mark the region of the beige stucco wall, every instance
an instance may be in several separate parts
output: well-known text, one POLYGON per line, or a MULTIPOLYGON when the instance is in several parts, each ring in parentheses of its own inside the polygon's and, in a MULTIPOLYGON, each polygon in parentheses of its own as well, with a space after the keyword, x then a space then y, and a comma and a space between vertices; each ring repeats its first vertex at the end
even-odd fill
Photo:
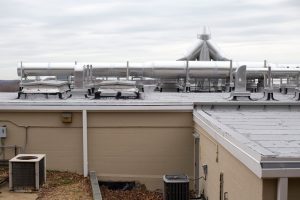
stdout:
MULTIPOLYGON (((265 179, 263 182, 264 185, 263 186, 264 200, 276 200, 277 198, 277 179, 265 179)), ((300 178, 289 178, 288 183, 288 200, 299 200, 300 198, 300 189, 299 191, 300 185, 300 178)))
POLYGON ((191 113, 160 113, 152 112, 113 113, 93 112, 88 114, 89 127, 89 169, 96 169, 98 175, 103 179, 126 180, 138 180, 142 182, 146 182, 149 189, 162 188, 162 175, 170 173, 184 173, 193 176, 193 125, 191 113))
MULTIPOLYGON (((27 153, 40 153, 47 154, 47 168, 49 169, 74 171, 82 174, 82 120, 80 112, 73 112, 73 123, 69 124, 65 124, 61 122, 61 112, 0 112, 0 125, 7 125, 7 137, 4 141, 4 145, 16 145, 21 147, 27 153), (26 128, 27 130, 27 146, 26 143, 26 128)), ((14 154, 13 150, 5 149, 5 158, 10 159, 14 154)))
MULTIPOLYGON (((244 165, 206 133, 207 132, 197 125, 195 125, 197 131, 200 135, 200 166, 207 164, 208 166, 208 175, 206 181, 201 180, 201 188, 204 188, 205 194, 210 199, 220 199, 220 173, 224 173, 224 192, 228 192, 228 199, 233 200, 262 200, 263 196, 263 181, 254 174, 244 165)), ((202 166, 201 169, 200 174, 203 175, 202 166)))
MULTIPOLYGON (((88 162, 90 170, 95 170, 100 178, 107 180, 137 180, 146 184, 149 189, 153 189, 162 188, 162 175, 168 173, 183 173, 193 176, 193 124, 191 112, 145 112, 88 112, 88 162)), ((55 111, 51 112, 0 112, 0 125, 7 125, 8 135, 5 141, 5 145, 17 145, 25 148, 26 138, 26 128, 27 130, 27 138, 26 153, 45 153, 47 156, 47 168, 51 169, 75 171, 81 173, 83 169, 82 148, 82 117, 81 112, 73 112, 73 123, 69 124, 65 124, 61 122, 61 111, 55 111)), ((6 159, 12 157, 13 151, 5 150, 6 159)))

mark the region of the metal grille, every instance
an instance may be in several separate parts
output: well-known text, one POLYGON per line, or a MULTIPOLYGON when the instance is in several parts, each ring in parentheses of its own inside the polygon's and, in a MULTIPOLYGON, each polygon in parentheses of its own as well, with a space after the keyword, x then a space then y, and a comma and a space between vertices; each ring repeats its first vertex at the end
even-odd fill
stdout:
POLYGON ((189 200, 189 181, 187 176, 167 175, 165 175, 164 178, 164 200, 189 200))
POLYGON ((25 187, 24 189, 27 187, 35 187, 35 163, 17 162, 16 163, 12 163, 12 180, 13 186, 14 188, 25 187))

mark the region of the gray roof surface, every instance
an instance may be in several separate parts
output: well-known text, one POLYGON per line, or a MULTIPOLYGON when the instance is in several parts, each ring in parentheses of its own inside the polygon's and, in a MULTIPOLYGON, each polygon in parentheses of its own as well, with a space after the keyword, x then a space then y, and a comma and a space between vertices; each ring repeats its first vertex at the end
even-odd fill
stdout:
MULTIPOLYGON (((9 103, 10 104, 20 105, 21 104, 30 104, 34 105, 39 104, 54 104, 61 105, 65 104, 69 105, 74 104, 91 104, 104 105, 108 103, 111 104, 129 104, 133 105, 152 104, 168 104, 195 103, 204 105, 217 104, 227 104, 225 105, 234 104, 232 105, 241 104, 249 104, 253 105, 266 104, 300 104, 300 103, 292 99, 292 95, 285 95, 276 93, 274 97, 280 101, 263 101, 265 100, 250 101, 246 99, 242 99, 238 101, 230 101, 228 98, 230 94, 228 93, 187 93, 165 92, 162 93, 158 92, 150 92, 144 93, 144 99, 121 99, 117 100, 113 98, 106 98, 94 100, 90 99, 86 99, 84 96, 85 92, 79 91, 72 91, 72 97, 68 99, 59 100, 57 96, 50 96, 47 100, 44 95, 29 95, 27 99, 17 99, 17 93, 0 93, 0 105, 9 103)), ((263 93, 252 93, 251 97, 255 99, 259 99, 263 97, 263 93)))
POLYGON ((223 130, 232 137, 249 148, 263 156, 267 157, 286 158, 300 158, 300 107, 292 107, 292 109, 287 106, 266 108, 258 106, 253 108, 245 107, 246 108, 240 107, 239 109, 232 107, 221 107, 212 109, 208 108, 203 108, 203 111, 223 126, 223 130))

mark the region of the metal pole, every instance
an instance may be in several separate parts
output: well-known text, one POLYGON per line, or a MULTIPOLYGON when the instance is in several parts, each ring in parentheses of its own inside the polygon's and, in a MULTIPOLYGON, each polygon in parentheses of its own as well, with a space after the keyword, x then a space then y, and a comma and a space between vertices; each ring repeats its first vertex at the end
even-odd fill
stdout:
POLYGON ((186 60, 186 83, 190 82, 189 81, 189 62, 190 61, 186 60))
POLYGON ((272 80, 271 75, 271 67, 268 67, 268 87, 271 88, 272 87, 271 82, 271 78, 272 80))
POLYGON ((90 65, 90 80, 92 83, 93 79, 93 67, 94 66, 90 65))
POLYGON ((234 61, 230 60, 230 67, 229 71, 230 69, 229 74, 229 92, 232 92, 233 90, 234 85, 233 80, 233 69, 232 71, 233 66, 233 62, 234 61))
MULTIPOLYGON (((268 87, 267 86, 267 77, 265 73, 264 75, 264 88, 268 87)), ((267 68, 267 62, 268 61, 264 60, 264 68, 267 68)))
POLYGON ((186 91, 186 92, 190 92, 190 88, 189 77, 189 62, 190 61, 186 60, 186 78, 185 85, 186 89, 185 87, 186 91))
POLYGON ((128 82, 129 78, 129 61, 127 61, 127 65, 126 74, 126 79, 128 82))
POLYGON ((21 78, 20 82, 22 83, 23 75, 23 65, 21 60, 21 78))
POLYGON ((229 84, 231 84, 233 80, 233 73, 232 72, 233 62, 234 61, 230 60, 230 67, 229 76, 230 80, 229 78, 229 84))

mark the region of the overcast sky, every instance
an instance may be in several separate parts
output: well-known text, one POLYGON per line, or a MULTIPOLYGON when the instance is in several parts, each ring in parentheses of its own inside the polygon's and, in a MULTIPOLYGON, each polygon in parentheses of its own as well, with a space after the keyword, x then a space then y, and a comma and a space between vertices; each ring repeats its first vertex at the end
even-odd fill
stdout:
POLYGON ((197 34, 202 32, 203 26, 207 25, 211 32, 213 41, 226 57, 241 61, 261 61, 265 59, 271 62, 286 63, 300 63, 300 0, 150 0, 17 0, 0 0, 0 79, 10 79, 17 78, 16 68, 19 61, 30 62, 70 62, 74 61, 85 62, 117 62, 161 60, 175 60, 181 57, 187 49, 195 43, 197 34))

